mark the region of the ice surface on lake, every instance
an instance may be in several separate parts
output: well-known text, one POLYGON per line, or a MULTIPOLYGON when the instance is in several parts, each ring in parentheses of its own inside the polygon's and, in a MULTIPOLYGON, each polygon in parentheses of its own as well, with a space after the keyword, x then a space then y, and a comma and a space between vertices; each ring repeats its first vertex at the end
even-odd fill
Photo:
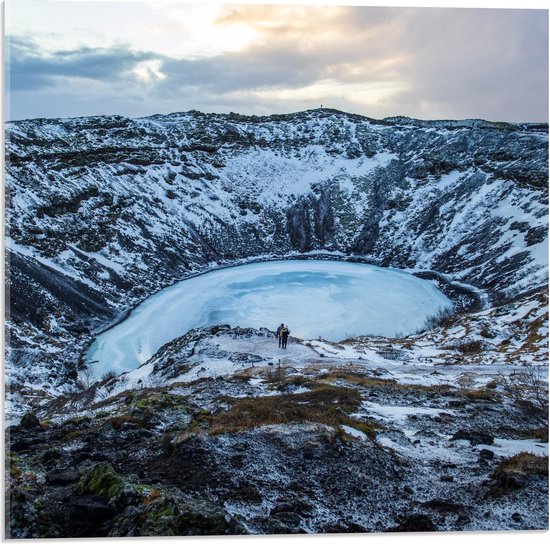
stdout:
POLYGON ((98 361, 93 366, 98 377, 110 369, 118 373, 135 368, 149 359, 162 345, 194 328, 220 324, 235 326, 276 329, 280 323, 288 324, 292 336, 307 339, 322 338, 336 342, 347 337, 367 334, 389 336, 411 334, 423 325, 427 317, 444 308, 452 308, 452 302, 430 282, 401 271, 369 265, 333 261, 297 260, 284 260, 244 265, 218 270, 179 282, 151 296, 133 310, 127 319, 98 336, 87 353, 86 361, 98 361))

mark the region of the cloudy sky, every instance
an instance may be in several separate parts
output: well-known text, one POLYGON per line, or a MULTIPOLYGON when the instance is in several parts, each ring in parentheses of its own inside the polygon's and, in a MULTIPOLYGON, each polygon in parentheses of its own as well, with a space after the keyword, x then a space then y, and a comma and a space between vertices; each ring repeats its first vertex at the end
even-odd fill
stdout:
POLYGON ((7 119, 115 114, 134 117, 194 109, 211 112, 237 112, 251 114, 289 112, 324 106, 376 117, 406 115, 421 118, 479 118, 514 121, 548 121, 548 11, 540 9, 476 9, 348 6, 338 5, 285 5, 206 3, 194 4, 184 1, 6 0, 7 119))

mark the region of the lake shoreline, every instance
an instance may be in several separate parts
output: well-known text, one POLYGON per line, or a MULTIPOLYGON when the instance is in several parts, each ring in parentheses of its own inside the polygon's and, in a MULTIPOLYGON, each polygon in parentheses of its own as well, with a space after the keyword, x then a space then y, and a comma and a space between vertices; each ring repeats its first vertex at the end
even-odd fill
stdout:
MULTIPOLYGON (((444 282, 402 270, 389 267, 379 267, 370 260, 353 258, 335 258, 339 255, 290 255, 285 258, 265 258, 201 271, 160 290, 122 314, 120 319, 105 328, 90 341, 82 355, 86 363, 97 360, 96 352, 105 350, 102 344, 93 349, 94 342, 104 342, 114 327, 126 324, 126 329, 135 326, 136 310, 144 304, 153 305, 162 296, 165 304, 153 312, 154 320, 164 322, 165 328, 188 326, 188 330, 237 319, 232 325, 260 327, 285 315, 293 315, 298 307, 304 309, 294 327, 294 335, 305 338, 316 338, 320 336, 336 342, 367 333, 383 336, 408 335, 417 332, 428 318, 444 306, 447 312, 456 309, 454 302, 440 287, 444 282), (221 282, 202 281, 184 296, 192 298, 186 301, 167 293, 177 285, 192 280, 202 280, 207 273, 214 274, 225 279, 221 282), (289 284, 272 294, 273 285, 266 285, 263 277, 284 278, 289 284), (287 267, 293 261, 308 261, 307 269, 287 267), (251 280, 243 269, 244 266, 256 267, 251 280), (351 265, 364 265, 369 268, 342 269, 343 263, 351 265), (304 273, 313 275, 303 282, 294 278, 304 273), (296 290, 297 302, 287 291, 289 286, 296 290), (238 285, 244 286, 245 291, 239 295, 234 292, 238 285), (196 312, 190 317, 183 310, 186 306, 196 312), (231 289, 223 284, 229 278, 235 283, 231 289), (309 296, 300 301, 304 288, 309 289, 309 296), (210 293, 212 289, 220 291, 214 301, 210 293), (182 320, 190 320, 187 325, 180 325, 182 320), (134 323, 127 322, 134 314, 134 323), (272 302, 273 296, 282 300, 272 302), (354 296, 347 294, 350 287, 354 296), (241 301, 242 296, 247 297, 247 301, 241 301), (363 304, 358 301, 366 296, 363 304)), ((157 335, 147 331, 148 322, 138 329, 122 334, 122 340, 109 340, 112 345, 106 349, 114 349, 114 342, 126 343, 126 349, 132 349, 141 364, 158 349, 157 335)), ((162 327, 157 331, 165 341, 170 341, 162 327)), ((117 348, 115 360, 121 360, 126 356, 117 348)), ((186 333, 178 330, 178 335, 186 333)))

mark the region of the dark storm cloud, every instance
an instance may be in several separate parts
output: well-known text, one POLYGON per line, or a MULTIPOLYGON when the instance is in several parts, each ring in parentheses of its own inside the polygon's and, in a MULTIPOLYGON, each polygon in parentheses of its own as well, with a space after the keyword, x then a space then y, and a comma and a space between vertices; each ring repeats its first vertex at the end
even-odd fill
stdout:
POLYGON ((10 77, 10 87, 12 91, 23 90, 35 90, 60 84, 66 78, 82 78, 100 81, 112 81, 124 79, 130 71, 136 67, 140 62, 157 58, 154 53, 144 52, 132 52, 127 47, 121 46, 110 48, 91 48, 83 47, 67 51, 56 51, 50 54, 38 54, 39 48, 35 41, 11 36, 8 40, 7 66, 10 77))

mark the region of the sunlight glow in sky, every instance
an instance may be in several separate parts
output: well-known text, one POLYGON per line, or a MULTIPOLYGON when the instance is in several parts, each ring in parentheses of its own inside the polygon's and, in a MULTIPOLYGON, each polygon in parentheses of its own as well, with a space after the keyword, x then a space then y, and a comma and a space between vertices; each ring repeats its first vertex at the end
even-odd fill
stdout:
POLYGON ((181 1, 6 0, 7 82, 8 119, 109 114, 137 116, 193 110, 266 114, 296 111, 323 105, 375 117, 402 115, 423 118, 479 118, 516 121, 548 121, 548 10, 360 7, 336 5, 193 4, 181 1))

